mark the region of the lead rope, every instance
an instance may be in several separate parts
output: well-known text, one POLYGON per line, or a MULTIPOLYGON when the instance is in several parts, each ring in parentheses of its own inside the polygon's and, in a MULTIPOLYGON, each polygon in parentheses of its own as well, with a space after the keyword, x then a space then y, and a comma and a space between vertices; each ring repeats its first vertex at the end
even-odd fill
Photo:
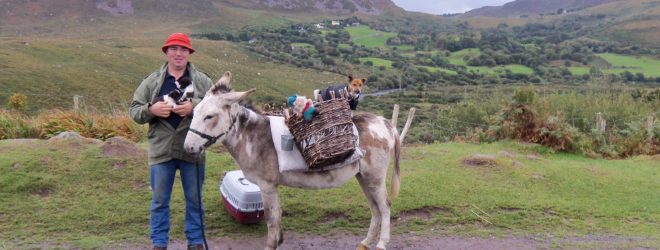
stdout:
POLYGON ((203 240, 205 249, 207 250, 209 249, 205 235, 204 216, 202 207, 201 188, 202 190, 201 185, 202 186, 200 181, 201 177, 201 173, 200 169, 199 160, 196 160, 197 176, 197 185, 199 208, 198 206, 200 216, 200 220, 203 240))

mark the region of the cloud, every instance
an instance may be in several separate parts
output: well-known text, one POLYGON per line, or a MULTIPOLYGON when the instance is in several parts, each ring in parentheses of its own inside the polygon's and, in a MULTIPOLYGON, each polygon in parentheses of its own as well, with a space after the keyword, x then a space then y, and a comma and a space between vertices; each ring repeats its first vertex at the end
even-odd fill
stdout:
POLYGON ((393 0, 394 3, 405 10, 421 12, 432 14, 459 13, 463 13, 467 11, 485 6, 499 6, 514 0, 393 0))

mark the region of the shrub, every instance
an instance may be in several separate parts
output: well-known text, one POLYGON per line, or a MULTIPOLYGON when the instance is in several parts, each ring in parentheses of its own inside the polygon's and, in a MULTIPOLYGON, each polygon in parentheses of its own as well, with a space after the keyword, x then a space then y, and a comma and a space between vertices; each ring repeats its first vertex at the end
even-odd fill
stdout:
POLYGON ((578 145, 582 137, 581 133, 577 129, 573 127, 558 116, 548 116, 537 122, 537 131, 532 141, 549 147, 558 151, 575 151, 581 148, 578 145))
POLYGON ((488 138, 488 135, 496 135, 502 139, 516 139, 528 142, 538 143, 549 147, 558 151, 575 151, 583 149, 583 137, 579 130, 569 124, 559 115, 553 116, 547 115, 542 117, 538 117, 535 111, 525 104, 514 103, 505 108, 493 118, 493 124, 489 129, 484 138, 488 138))
POLYGON ((524 88, 517 88, 514 94, 513 98, 516 103, 529 105, 534 103, 536 99, 536 93, 534 89, 530 87, 526 87, 524 88))
POLYGON ((41 138, 50 138, 64 131, 75 131, 79 133, 84 137, 93 138, 104 140, 116 136, 120 136, 125 137, 133 141, 140 141, 146 134, 144 127, 135 123, 124 114, 109 114, 111 115, 81 113, 70 111, 52 110, 39 117, 41 133, 41 138))
POLYGON ((27 138, 39 138, 39 130, 35 127, 33 123, 29 118, 22 114, 15 112, 0 110, 0 139, 27 138))
POLYGON ((527 106, 523 104, 511 104, 498 113, 493 119, 493 126, 490 128, 495 131, 499 138, 518 139, 525 141, 530 141, 535 137, 536 131, 536 113, 527 106))
POLYGON ((14 109, 17 110, 24 110, 27 105, 27 96, 26 96, 23 94, 19 93, 15 93, 9 98, 8 103, 9 107, 14 109))
POLYGON ((656 154, 660 153, 660 124, 656 121, 651 128, 647 128, 646 121, 633 121, 626 124, 627 128, 617 131, 618 136, 614 137, 613 142, 620 157, 627 157, 642 154, 656 154))

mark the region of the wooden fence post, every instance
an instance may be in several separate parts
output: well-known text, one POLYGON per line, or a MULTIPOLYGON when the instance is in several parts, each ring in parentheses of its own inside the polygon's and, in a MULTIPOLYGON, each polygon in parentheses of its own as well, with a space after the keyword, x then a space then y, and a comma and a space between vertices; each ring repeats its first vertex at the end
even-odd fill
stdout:
POLYGON ((647 130, 648 140, 652 140, 654 136, 653 129, 655 120, 653 114, 650 114, 647 118, 646 128, 647 130))
POLYGON ((606 126, 606 121, 607 120, 603 119, 603 114, 600 112, 599 112, 595 115, 597 115, 596 119, 596 123, 597 129, 599 132, 605 132, 606 126))
POLYGON ((73 98, 73 110, 77 112, 79 110, 80 104, 80 97, 82 97, 78 95, 74 95, 73 98))
POLYGON ((396 128, 397 126, 399 111, 399 106, 398 104, 394 104, 392 116, 391 121, 392 125, 396 128))

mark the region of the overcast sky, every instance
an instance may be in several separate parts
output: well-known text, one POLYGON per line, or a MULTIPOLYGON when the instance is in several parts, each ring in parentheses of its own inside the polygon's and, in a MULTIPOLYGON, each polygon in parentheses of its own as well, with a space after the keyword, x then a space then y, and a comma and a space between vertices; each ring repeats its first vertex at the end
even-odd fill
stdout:
POLYGON ((463 13, 469 10, 485 6, 499 6, 514 0, 393 0, 393 2, 403 9, 410 11, 415 11, 433 14, 458 13, 463 13))

